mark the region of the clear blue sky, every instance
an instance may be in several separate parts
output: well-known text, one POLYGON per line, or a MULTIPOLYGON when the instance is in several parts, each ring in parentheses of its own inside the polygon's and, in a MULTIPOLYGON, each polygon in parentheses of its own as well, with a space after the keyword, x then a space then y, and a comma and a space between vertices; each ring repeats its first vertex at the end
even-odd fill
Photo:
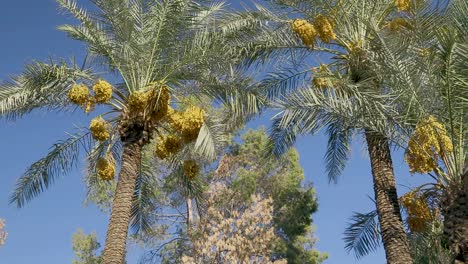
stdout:
MULTIPOLYGON (((0 202, 0 218, 6 218, 9 235, 6 245, 0 248, 0 264, 56 264, 71 263, 73 255, 71 248, 71 236, 80 226, 87 232, 96 231, 100 242, 104 241, 108 217, 92 206, 84 207, 85 186, 82 181, 83 163, 70 175, 61 178, 46 192, 20 210, 8 204, 8 198, 18 177, 23 173, 28 165, 42 157, 56 140, 64 138, 66 131, 71 131, 74 124, 87 126, 88 118, 78 113, 72 115, 64 114, 53 114, 37 111, 15 122, 0 121, 0 202)), ((297 144, 306 178, 314 183, 319 199, 319 210, 314 216, 319 250, 328 252, 331 258, 325 263, 353 263, 372 264, 385 263, 383 249, 359 261, 345 252, 341 236, 353 211, 366 212, 373 209, 373 205, 368 196, 373 196, 370 166, 362 139, 358 136, 353 145, 352 158, 338 184, 329 184, 324 172, 323 159, 327 139, 320 135, 315 137, 309 136, 300 138, 297 144)), ((56 26, 71 21, 59 14, 54 0, 16 0, 2 2, 0 6, 0 59, 0 81, 19 72, 24 64, 33 60, 43 60, 49 57, 83 57, 84 50, 82 45, 66 38, 64 34, 56 30, 56 26)), ((406 192, 408 186, 412 186, 425 180, 423 175, 410 176, 403 161, 401 152, 395 152, 394 161, 400 192, 406 192)), ((139 252, 131 246, 128 258, 130 264, 136 264, 139 252)), ((268 125, 268 120, 264 118, 254 122, 251 126, 268 125)))

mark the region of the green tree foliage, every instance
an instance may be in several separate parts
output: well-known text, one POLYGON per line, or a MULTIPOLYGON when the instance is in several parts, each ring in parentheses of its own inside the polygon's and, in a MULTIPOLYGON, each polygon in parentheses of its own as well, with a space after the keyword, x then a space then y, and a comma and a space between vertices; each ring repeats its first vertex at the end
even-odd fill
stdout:
POLYGON ((100 244, 97 240, 96 234, 94 233, 89 234, 85 234, 82 229, 78 229, 78 230, 72 237, 72 247, 76 258, 72 262, 72 264, 101 264, 101 256, 95 252, 100 248, 100 244))
POLYGON ((250 204, 252 196, 259 196, 263 199, 272 198, 274 232, 278 239, 273 248, 273 260, 280 259, 287 259, 288 263, 320 263, 327 258, 326 254, 321 253, 314 249, 315 239, 313 235, 312 214, 316 212, 318 205, 314 188, 309 184, 305 183, 303 170, 299 162, 299 154, 293 147, 283 157, 276 159, 266 159, 264 155, 269 139, 264 128, 256 130, 249 130, 241 136, 240 140, 233 140, 226 149, 224 154, 215 164, 207 164, 203 173, 190 181, 180 182, 181 177, 176 177, 161 170, 158 174, 159 180, 152 185, 158 192, 158 198, 152 200, 153 205, 145 209, 151 230, 132 237, 138 244, 149 250, 143 259, 142 263, 180 263, 180 257, 192 250, 194 238, 187 231, 187 212, 192 211, 194 216, 189 228, 196 230, 197 226, 205 218, 210 192, 216 186, 223 186, 225 195, 223 199, 212 206, 217 210, 226 212, 241 211, 245 209, 241 205, 250 204), (192 197, 196 205, 192 210, 187 210, 187 204, 182 201, 188 197, 192 197))
POLYGON ((265 159, 263 154, 269 142, 268 137, 264 128, 258 130, 249 130, 242 137, 242 142, 232 144, 221 161, 213 176, 213 180, 221 181, 231 188, 234 195, 230 202, 237 202, 241 204, 255 194, 260 194, 264 197, 271 197, 273 201, 273 219, 275 227, 275 231, 281 239, 276 248, 275 256, 279 258, 286 258, 289 263, 321 263, 327 256, 312 249, 315 241, 312 235, 312 214, 316 212, 318 205, 314 188, 304 185, 304 173, 299 161, 299 155, 296 149, 291 149, 282 157, 278 159, 265 159))

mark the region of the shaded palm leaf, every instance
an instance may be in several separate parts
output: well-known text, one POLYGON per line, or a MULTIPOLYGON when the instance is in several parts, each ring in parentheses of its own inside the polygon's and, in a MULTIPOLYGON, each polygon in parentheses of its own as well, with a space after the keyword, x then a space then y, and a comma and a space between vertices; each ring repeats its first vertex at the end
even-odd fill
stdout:
POLYGON ((155 167, 152 148, 147 148, 147 150, 143 152, 140 172, 137 178, 136 186, 131 211, 131 224, 130 224, 132 231, 136 234, 142 231, 147 233, 151 228, 151 215, 154 210, 154 199, 156 199, 155 194, 155 186, 157 186, 157 174, 158 170, 155 167))
POLYGON ((377 215, 377 211, 373 211, 365 214, 355 212, 351 218, 351 221, 344 233, 345 249, 349 252, 354 252, 355 257, 359 259, 360 258, 367 255, 372 252, 376 250, 380 245, 380 233, 378 224, 376 220, 377 215))
POLYGON ((338 178, 341 174, 345 167, 350 155, 351 149, 350 145, 351 137, 351 132, 349 128, 344 127, 344 125, 338 121, 329 124, 327 128, 328 143, 327 150, 325 156, 326 169, 328 176, 330 182, 337 182, 338 178))
POLYGON ((83 146, 89 147, 92 141, 92 139, 89 132, 85 133, 78 133, 70 135, 68 139, 57 142, 52 148, 50 152, 43 158, 32 164, 20 178, 17 183, 14 191, 10 198, 10 203, 15 203, 18 207, 22 207, 28 202, 45 190, 54 182, 57 177, 68 174, 77 164, 79 156, 80 150, 83 146))

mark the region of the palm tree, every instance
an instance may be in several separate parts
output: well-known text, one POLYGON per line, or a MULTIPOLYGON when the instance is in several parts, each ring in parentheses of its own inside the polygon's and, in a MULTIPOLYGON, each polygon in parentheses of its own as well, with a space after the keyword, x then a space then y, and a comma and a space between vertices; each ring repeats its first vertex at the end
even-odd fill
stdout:
MULTIPOLYGON (((419 26, 416 36, 412 35, 410 41, 400 38, 409 48, 402 53, 406 61, 411 67, 402 68, 401 76, 416 76, 415 80, 422 89, 411 89, 415 86, 407 86, 414 94, 408 102, 413 110, 411 119, 407 119, 410 129, 405 133, 407 138, 398 144, 406 150, 405 157, 411 172, 427 174, 432 181, 416 188, 402 198, 409 204, 402 203, 407 215, 408 232, 412 243, 412 249, 415 260, 436 263, 466 263, 468 247, 466 228, 468 216, 466 194, 468 190, 466 186, 466 129, 467 67, 467 21, 468 5, 465 1, 449 1, 441 10, 429 10, 414 18, 419 26), (406 199, 413 194, 419 194, 411 199, 406 199), (418 209, 412 210, 415 205, 418 209)), ((377 246, 375 239, 379 237, 374 228, 373 213, 367 214, 355 214, 352 225, 347 228, 346 239, 348 249, 353 249, 358 257, 367 254, 377 246)))
POLYGON ((449 25, 439 31, 437 35, 439 45, 436 50, 435 60, 441 62, 439 70, 438 80, 439 86, 435 86, 440 93, 444 104, 434 112, 438 113, 448 128, 448 133, 454 146, 454 150, 442 163, 446 170, 434 170, 439 173, 439 178, 445 179, 446 187, 443 193, 442 201, 444 221, 444 233, 448 238, 450 247, 455 254, 457 263, 468 263, 468 187, 467 140, 468 122, 466 113, 468 107, 466 103, 468 98, 468 59, 468 44, 467 31, 468 21, 467 17, 468 11, 468 3, 464 1, 453 1, 448 13, 449 25))
POLYGON ((105 112, 92 120, 89 129, 85 128, 54 145, 50 153, 32 165, 19 180, 10 201, 21 207, 51 185, 58 175, 68 173, 77 164, 80 149, 84 148, 87 154, 89 174, 97 181, 113 180, 116 167, 120 168, 103 255, 103 263, 123 263, 128 229, 131 222, 135 230, 146 227, 139 210, 144 202, 145 160, 141 156, 157 144, 155 154, 161 158, 170 158, 175 167, 180 167, 183 163, 177 156, 191 150, 204 159, 215 158, 216 147, 224 141, 226 129, 242 122, 246 110, 256 110, 257 105, 245 104, 242 109, 236 108, 238 103, 256 96, 237 87, 248 87, 248 80, 238 77, 231 67, 230 48, 222 43, 223 38, 218 29, 212 26, 217 18, 223 14, 224 3, 204 5, 195 1, 181 0, 152 1, 120 0, 92 0, 97 12, 90 12, 78 7, 74 0, 57 0, 60 7, 78 20, 78 25, 65 25, 58 27, 73 39, 84 42, 89 52, 89 59, 80 67, 73 62, 68 64, 63 61, 47 63, 38 62, 27 66, 23 73, 0 87, 0 114, 10 118, 16 118, 38 108, 62 111, 77 105, 89 113, 99 104, 105 112), (238 109, 226 115, 222 123, 206 114, 201 107, 192 104, 184 111, 171 108, 183 103, 187 95, 201 99, 206 97, 227 103, 227 111, 238 109), (114 79, 114 85, 103 79, 106 73, 114 79))
MULTIPOLYGON (((411 249, 411 254, 415 263, 433 263, 446 264, 453 263, 453 258, 442 237, 443 226, 437 199, 437 194, 430 187, 430 183, 410 190, 406 194, 399 198, 401 206, 406 213, 404 218, 411 249)), ((377 220, 377 210, 366 213, 354 213, 344 233, 344 237, 345 247, 349 253, 352 251, 357 259, 359 259, 371 253, 380 247, 381 233, 380 227, 377 220)))
POLYGON ((430 77, 423 80, 423 84, 432 92, 428 94, 421 94, 418 114, 413 124, 415 128, 407 146, 406 159, 413 173, 426 173, 436 182, 427 190, 436 194, 443 217, 444 235, 454 255, 456 263, 468 263, 468 231, 466 227, 468 223, 467 197, 468 189, 468 168, 466 152, 467 142, 467 117, 466 113, 468 93, 468 78, 467 67, 468 49, 467 26, 468 2, 455 0, 449 2, 446 9, 440 16, 439 22, 432 34, 426 34, 428 39, 427 56, 422 56, 418 63, 425 75, 430 77))
POLYGON ((323 128, 327 128, 328 148, 325 158, 330 181, 335 181, 342 171, 349 156, 350 142, 354 133, 362 133, 366 141, 371 164, 377 213, 388 263, 412 263, 409 246, 402 219, 397 195, 390 148, 391 142, 400 143, 407 133, 406 118, 413 118, 416 106, 414 102, 415 92, 422 93, 418 72, 405 59, 401 40, 408 41, 413 37, 415 42, 421 40, 417 27, 425 26, 416 19, 434 8, 419 1, 361 0, 319 1, 279 1, 274 1, 272 12, 258 6, 258 12, 237 14, 231 20, 237 20, 240 27, 246 24, 256 27, 257 35, 245 46, 247 35, 235 44, 244 47, 246 53, 251 52, 253 59, 247 60, 246 65, 251 66, 255 59, 262 60, 272 59, 281 62, 281 67, 262 81, 265 93, 273 99, 272 106, 280 111, 273 119, 271 135, 273 144, 272 151, 277 154, 283 154, 301 134, 313 134, 323 128), (324 54, 321 65, 317 67, 310 66, 314 58, 310 56, 317 53, 324 54))

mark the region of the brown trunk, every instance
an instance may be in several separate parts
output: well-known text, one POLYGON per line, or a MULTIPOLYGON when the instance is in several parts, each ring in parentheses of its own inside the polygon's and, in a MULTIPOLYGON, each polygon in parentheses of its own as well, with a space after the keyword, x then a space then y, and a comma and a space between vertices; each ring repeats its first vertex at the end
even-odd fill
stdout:
POLYGON ((131 214, 132 200, 136 184, 136 180, 140 169, 141 155, 141 145, 136 142, 124 144, 121 170, 119 176, 112 208, 110 220, 107 233, 105 246, 103 254, 103 264, 120 264, 124 263, 126 248, 126 243, 131 214))
POLYGON ((450 247, 455 254, 455 264, 468 264, 468 171, 462 175, 462 180, 461 189, 456 186, 451 187, 451 191, 447 193, 443 203, 444 227, 444 233, 448 240, 450 247))
POLYGON ((409 264, 413 263, 410 253, 410 248, 404 228, 399 206, 394 173, 388 140, 380 134, 366 131, 366 137, 371 164, 374 186, 375 198, 384 247, 388 264, 409 264))

